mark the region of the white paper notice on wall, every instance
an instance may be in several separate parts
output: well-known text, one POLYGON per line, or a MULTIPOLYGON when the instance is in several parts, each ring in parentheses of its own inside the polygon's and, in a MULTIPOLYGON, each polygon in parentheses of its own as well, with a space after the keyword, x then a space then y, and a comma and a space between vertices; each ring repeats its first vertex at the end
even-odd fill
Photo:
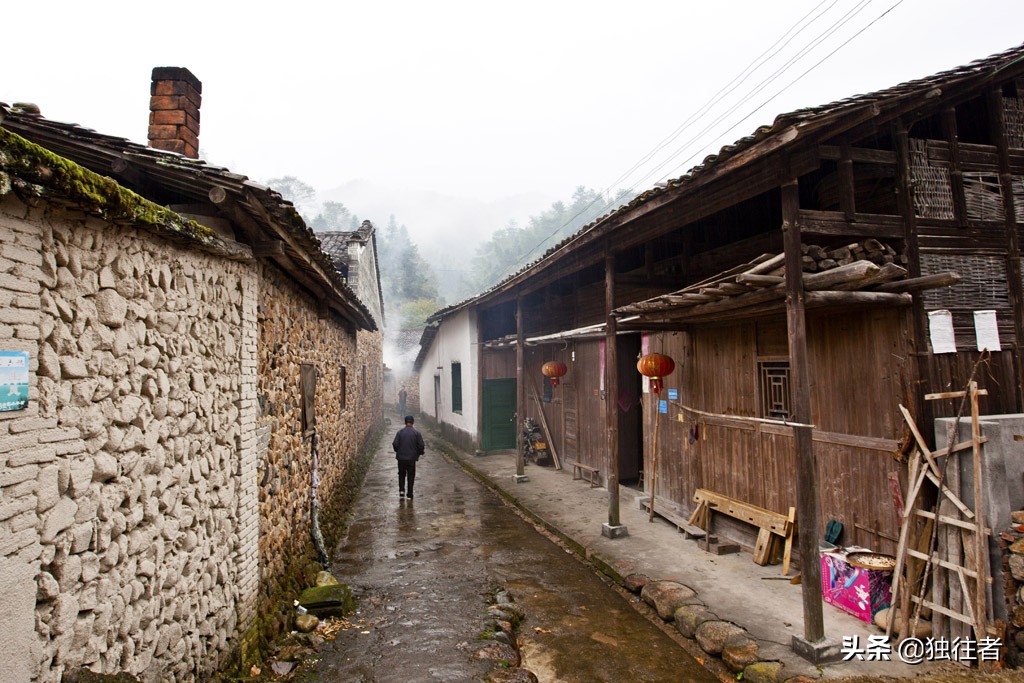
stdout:
POLYGON ((974 319, 978 350, 1001 351, 1000 341, 995 310, 979 310, 974 312, 974 319))
POLYGON ((952 316, 949 310, 937 310, 928 312, 929 319, 930 337, 933 353, 937 354, 957 352, 953 327, 952 316))

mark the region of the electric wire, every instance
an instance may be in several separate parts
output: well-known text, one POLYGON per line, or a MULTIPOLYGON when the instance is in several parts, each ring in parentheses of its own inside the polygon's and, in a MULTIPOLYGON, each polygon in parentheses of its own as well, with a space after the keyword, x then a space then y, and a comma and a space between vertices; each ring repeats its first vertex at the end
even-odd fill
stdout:
MULTIPOLYGON (((810 52, 848 23, 874 0, 861 0, 857 4, 788 60, 771 75, 764 79, 737 103, 690 139, 667 159, 645 175, 625 191, 627 195, 685 151, 706 132, 719 123, 754 96, 761 92, 810 52)), ((741 79, 733 88, 726 86, 713 96, 710 101, 689 117, 687 121, 697 122, 723 98, 733 92, 766 62, 794 39, 800 33, 824 15, 835 3, 831 4, 766 59, 751 70, 751 65, 757 63, 765 53, 770 51, 809 16, 828 1, 824 0, 787 30, 780 39, 754 60, 731 83, 741 79), (728 87, 727 93, 719 96, 728 87)), ((795 84, 906 0, 899 0, 796 78, 739 120, 719 136, 727 134, 795 84)), ((509 273, 509 269, 528 260, 530 256, 597 203, 596 198, 523 255, 504 266, 497 281, 502 281, 509 273)), ((658 145, 643 158, 647 160, 677 138, 688 127, 686 122, 658 145)), ((623 175, 627 177, 639 166, 646 162, 642 159, 623 175)), ((700 150, 684 160, 680 166, 687 164, 700 150)), ((607 200, 603 210, 609 208, 612 200, 607 200)), ((621 176, 611 186, 622 180, 621 176)), ((601 195, 607 196, 607 189, 601 195)))
MULTIPOLYGON (((771 74, 755 86, 753 90, 704 127, 672 154, 640 179, 635 185, 643 184, 699 141, 704 134, 708 132, 745 104, 754 96, 761 93, 793 66, 819 45, 856 17, 864 9, 874 0, 861 0, 857 4, 810 43, 804 47, 771 74)), ((737 123, 724 132, 717 134, 718 138, 736 127, 737 123)), ((758 110, 754 110, 745 116, 741 122, 753 115, 758 110)), ((685 160, 683 166, 694 158, 696 153, 685 160)), ((781 94, 793 84, 790 84, 776 94, 781 94)), ((673 174, 668 173, 659 179, 663 179, 673 174)))

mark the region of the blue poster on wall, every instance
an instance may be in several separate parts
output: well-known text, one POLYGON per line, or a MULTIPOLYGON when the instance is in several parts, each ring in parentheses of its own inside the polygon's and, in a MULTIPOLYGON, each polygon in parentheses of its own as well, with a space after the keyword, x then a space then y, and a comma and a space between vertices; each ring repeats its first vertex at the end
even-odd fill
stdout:
POLYGON ((660 400, 658 409, 661 414, 667 414, 668 410, 667 405, 667 400, 660 400))
POLYGON ((22 351, 0 351, 0 411, 10 411, 23 410, 28 407, 29 387, 29 353, 22 351))
POLYGON ((668 389, 668 400, 679 400, 679 393, 678 389, 668 389))

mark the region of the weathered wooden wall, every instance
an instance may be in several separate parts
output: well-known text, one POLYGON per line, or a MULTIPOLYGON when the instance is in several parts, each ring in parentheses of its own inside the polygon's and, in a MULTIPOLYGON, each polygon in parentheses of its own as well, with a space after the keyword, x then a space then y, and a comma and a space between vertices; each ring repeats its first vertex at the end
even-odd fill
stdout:
MULTIPOLYGON (((897 404, 903 401, 903 375, 908 369, 909 319, 903 310, 877 310, 808 316, 808 327, 815 454, 817 458, 821 520, 837 519, 845 525, 844 542, 892 552, 898 529, 889 491, 889 473, 901 470, 892 454, 902 430, 897 404)), ((689 510, 695 489, 705 488, 782 513, 796 504, 795 456, 789 428, 682 412, 685 419, 678 422, 679 408, 670 404, 669 413, 661 416, 659 431, 658 493, 689 510)), ((651 335, 648 350, 666 353, 677 360, 678 368, 666 381, 665 388, 680 388, 680 403, 713 414, 760 417, 757 370, 758 358, 785 356, 784 320, 701 328, 696 331, 651 335)), ((645 450, 650 453, 653 430, 653 403, 649 394, 644 396, 645 450)))

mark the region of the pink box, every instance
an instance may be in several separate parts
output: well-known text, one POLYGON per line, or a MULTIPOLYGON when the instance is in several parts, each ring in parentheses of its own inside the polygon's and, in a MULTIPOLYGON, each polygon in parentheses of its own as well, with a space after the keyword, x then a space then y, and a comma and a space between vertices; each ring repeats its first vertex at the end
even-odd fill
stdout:
POLYGON ((874 613, 888 606, 891 600, 891 585, 892 571, 867 569, 850 563, 847 559, 848 554, 856 552, 868 552, 862 548, 852 547, 839 550, 821 552, 821 566, 823 598, 828 603, 871 624, 874 613))

